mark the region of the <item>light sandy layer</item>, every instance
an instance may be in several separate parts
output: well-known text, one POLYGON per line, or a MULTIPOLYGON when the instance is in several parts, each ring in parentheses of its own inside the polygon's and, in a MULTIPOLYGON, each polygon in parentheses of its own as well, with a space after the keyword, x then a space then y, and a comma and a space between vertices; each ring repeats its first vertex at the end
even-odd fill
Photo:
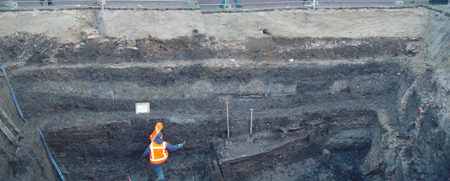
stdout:
POLYGON ((125 37, 133 39, 145 38, 149 36, 160 39, 170 39, 182 36, 191 36, 194 30, 201 34, 205 34, 210 37, 214 37, 218 40, 231 41, 241 41, 249 37, 259 38, 270 36, 262 33, 264 29, 273 36, 282 37, 349 37, 353 38, 374 37, 421 37, 426 30, 430 16, 430 11, 424 8, 408 8, 404 9, 354 9, 334 10, 320 9, 315 11, 307 10, 280 10, 257 12, 231 13, 220 13, 204 14, 197 10, 169 10, 165 11, 149 10, 144 11, 126 10, 107 10, 103 11, 87 10, 30 11, 10 12, 0 12, 0 36, 8 36, 13 34, 17 31, 28 32, 34 34, 42 34, 52 37, 57 37, 60 43, 76 43, 82 39, 82 31, 91 28, 99 29, 101 36, 116 37, 125 37))

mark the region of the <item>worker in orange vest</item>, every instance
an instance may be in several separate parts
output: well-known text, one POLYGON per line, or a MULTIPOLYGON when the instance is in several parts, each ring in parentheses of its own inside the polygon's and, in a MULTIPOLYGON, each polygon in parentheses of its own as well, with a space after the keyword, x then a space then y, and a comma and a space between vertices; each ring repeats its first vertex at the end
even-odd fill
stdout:
POLYGON ((153 132, 151 134, 149 138, 152 142, 153 140, 158 133, 163 129, 164 125, 164 123, 160 122, 158 122, 155 126, 155 128, 153 132))
POLYGON ((169 155, 169 152, 172 152, 177 150, 182 147, 185 143, 185 141, 182 143, 175 145, 170 144, 165 141, 163 141, 163 136, 162 132, 158 132, 154 138, 151 142, 149 146, 146 150, 141 157, 146 157, 148 154, 150 161, 150 165, 153 167, 157 174, 158 180, 164 180, 164 177, 163 172, 161 166, 167 159, 169 155))

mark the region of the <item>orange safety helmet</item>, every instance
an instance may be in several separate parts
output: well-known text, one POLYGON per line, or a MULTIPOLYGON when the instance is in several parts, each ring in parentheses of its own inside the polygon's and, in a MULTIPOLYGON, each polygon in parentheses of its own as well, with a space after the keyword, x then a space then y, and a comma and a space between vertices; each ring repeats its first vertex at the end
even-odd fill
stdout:
POLYGON ((155 140, 155 136, 163 129, 163 123, 159 122, 158 122, 155 127, 154 131, 152 133, 149 138, 152 142, 154 138, 155 140))
POLYGON ((153 141, 152 141, 149 146, 150 150, 149 156, 151 164, 158 164, 162 163, 166 161, 169 155, 168 151, 166 149, 167 143, 164 141, 163 143, 159 144, 153 141))

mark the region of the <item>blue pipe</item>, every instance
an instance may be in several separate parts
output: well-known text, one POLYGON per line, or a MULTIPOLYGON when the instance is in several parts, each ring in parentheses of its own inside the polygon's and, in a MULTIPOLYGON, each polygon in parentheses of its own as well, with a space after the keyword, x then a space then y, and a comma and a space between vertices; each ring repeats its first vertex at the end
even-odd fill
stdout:
POLYGON ((20 116, 24 122, 27 122, 24 118, 22 113, 17 102, 15 95, 11 86, 9 80, 7 76, 7 74, 3 66, 0 63, 0 67, 4 75, 10 90, 11 94, 12 97, 15 104, 16 108, 18 111, 20 116))
POLYGON ((41 131, 38 126, 37 128, 39 131, 40 135, 42 139, 48 154, 50 158, 58 173, 62 180, 65 181, 65 179, 62 173, 58 167, 51 154, 50 153, 45 141, 41 131))

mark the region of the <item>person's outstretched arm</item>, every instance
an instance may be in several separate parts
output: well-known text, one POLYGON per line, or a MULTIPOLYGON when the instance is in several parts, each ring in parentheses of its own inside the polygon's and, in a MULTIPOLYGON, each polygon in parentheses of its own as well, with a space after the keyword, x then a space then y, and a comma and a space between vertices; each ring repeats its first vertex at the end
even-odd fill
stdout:
POLYGON ((173 145, 169 143, 167 143, 166 149, 168 150, 166 151, 173 152, 184 146, 184 145, 186 141, 183 141, 185 142, 175 145, 173 145))

